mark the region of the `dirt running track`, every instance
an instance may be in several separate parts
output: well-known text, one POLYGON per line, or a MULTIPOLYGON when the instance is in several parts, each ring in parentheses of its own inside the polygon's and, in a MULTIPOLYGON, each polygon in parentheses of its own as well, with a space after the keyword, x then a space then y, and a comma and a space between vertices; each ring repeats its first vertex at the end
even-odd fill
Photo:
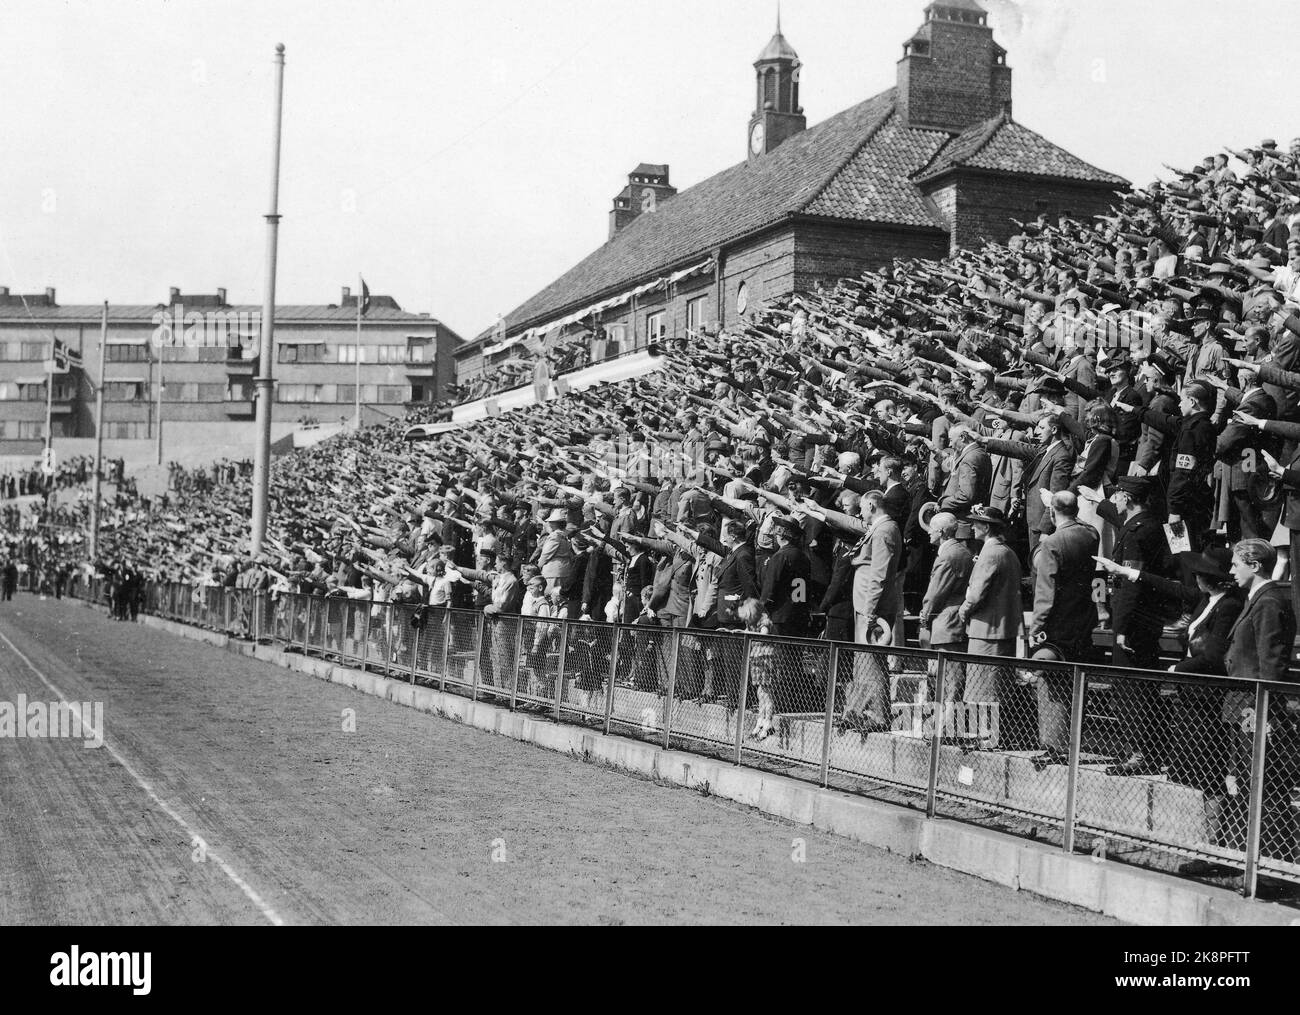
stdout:
POLYGON ((52 701, 55 696, 33 667, 71 701, 103 701, 106 747, 94 751, 68 740, 0 739, 0 923, 81 924, 589 923, 1104 924, 1106 919, 785 823, 686 791, 661 787, 140 626, 110 621, 97 609, 24 595, 0 609, 0 701, 52 701), (806 863, 792 862, 794 839, 806 840, 806 863), (342 732, 344 709, 356 710, 356 732, 342 732), (195 835, 206 844, 205 862, 195 862, 195 835))

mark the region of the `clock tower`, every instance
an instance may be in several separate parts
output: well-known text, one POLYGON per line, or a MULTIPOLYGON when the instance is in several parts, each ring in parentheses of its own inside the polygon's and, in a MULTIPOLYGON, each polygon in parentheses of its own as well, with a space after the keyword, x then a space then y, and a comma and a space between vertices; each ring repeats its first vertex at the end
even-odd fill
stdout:
POLYGON ((776 148, 790 137, 805 130, 807 121, 799 101, 799 90, 801 63, 797 54, 783 35, 778 11, 776 33, 755 62, 757 81, 756 111, 749 122, 747 156, 751 163, 776 148))

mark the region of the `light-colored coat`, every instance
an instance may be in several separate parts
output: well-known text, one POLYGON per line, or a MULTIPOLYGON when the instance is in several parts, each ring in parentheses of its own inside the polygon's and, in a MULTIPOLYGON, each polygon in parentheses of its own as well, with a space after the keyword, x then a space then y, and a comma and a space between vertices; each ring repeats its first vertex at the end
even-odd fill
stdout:
POLYGON ((1019 634, 1023 621, 1020 588, 1022 573, 1019 561, 1014 553, 1001 537, 989 536, 975 560, 965 598, 970 610, 966 633, 969 638, 990 641, 1001 641, 1013 639, 1019 634))

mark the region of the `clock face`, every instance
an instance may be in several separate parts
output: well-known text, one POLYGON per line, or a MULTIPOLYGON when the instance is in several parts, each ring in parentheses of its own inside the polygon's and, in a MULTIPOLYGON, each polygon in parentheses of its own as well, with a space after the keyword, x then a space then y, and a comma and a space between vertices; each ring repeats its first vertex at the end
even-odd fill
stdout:
POLYGON ((750 146, 753 154, 758 155, 763 153, 765 141, 765 126, 761 123, 757 123, 752 127, 750 146))

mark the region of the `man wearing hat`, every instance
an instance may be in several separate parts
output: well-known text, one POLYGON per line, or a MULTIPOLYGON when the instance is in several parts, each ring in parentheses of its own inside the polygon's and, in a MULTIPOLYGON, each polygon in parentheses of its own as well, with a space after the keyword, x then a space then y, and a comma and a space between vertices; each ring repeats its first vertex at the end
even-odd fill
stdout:
MULTIPOLYGON (((1119 528, 1112 559, 1122 567, 1159 576, 1167 575, 1171 563, 1162 522, 1150 510, 1153 481, 1138 477, 1121 477, 1111 490, 1109 503, 1103 505, 1098 514, 1119 528)), ((1112 659, 1114 666, 1147 670, 1159 669, 1160 641, 1167 617, 1177 612, 1177 603, 1151 590, 1124 581, 1114 585, 1111 602, 1114 643, 1112 659)), ((1119 739, 1114 753, 1136 774, 1147 771, 1158 759, 1158 730, 1164 721, 1157 684, 1127 679, 1117 683, 1116 700, 1119 739)))
MULTIPOLYGON (((983 543, 974 562, 964 599, 958 611, 958 623, 964 626, 968 641, 968 654, 1006 658, 1014 655, 1016 640, 1023 623, 1020 588, 1022 572, 1019 560, 1006 542, 1007 519, 1000 510, 977 505, 964 521, 972 526, 975 538, 983 543)), ((968 666, 962 700, 971 703, 994 703, 1000 701, 1001 685, 1006 677, 1001 668, 990 666, 968 666)))
POLYGON ((1202 382, 1194 382, 1184 389, 1179 403, 1181 416, 1172 416, 1151 408, 1144 411, 1140 418, 1169 437, 1169 450, 1161 469, 1169 477, 1167 492, 1168 523, 1173 527, 1185 526, 1193 549, 1198 549, 1201 536, 1209 527, 1214 497, 1208 481, 1213 466, 1217 429, 1210 417, 1217 399, 1211 387, 1202 382))
MULTIPOLYGON (((1137 409, 1144 405, 1143 397, 1134 385, 1134 366, 1128 352, 1122 352, 1106 361, 1106 374, 1111 387, 1106 399, 1113 408, 1122 402, 1137 409)), ((1135 460, 1140 436, 1141 422, 1135 415, 1116 409, 1117 423, 1115 437, 1120 453, 1117 475, 1127 475, 1131 463, 1135 460)))
MULTIPOLYGON (((1229 525, 1229 534, 1232 539, 1271 538, 1277 523, 1278 505, 1261 505, 1255 477, 1267 470, 1258 454, 1265 444, 1270 452, 1278 451, 1278 441, 1263 441, 1255 425, 1233 419, 1218 438, 1215 450, 1216 458, 1229 467, 1228 484, 1234 510, 1229 525)), ((1238 377, 1242 392, 1235 411, 1251 421, 1277 419, 1277 405, 1272 396, 1259 384, 1259 369, 1252 364, 1239 368, 1238 377)))
POLYGON ((562 507, 555 507, 546 517, 547 531, 538 548, 536 561, 547 584, 548 592, 560 594, 563 611, 561 615, 568 619, 577 619, 579 605, 573 597, 577 561, 575 552, 566 530, 569 524, 569 511, 562 507))

